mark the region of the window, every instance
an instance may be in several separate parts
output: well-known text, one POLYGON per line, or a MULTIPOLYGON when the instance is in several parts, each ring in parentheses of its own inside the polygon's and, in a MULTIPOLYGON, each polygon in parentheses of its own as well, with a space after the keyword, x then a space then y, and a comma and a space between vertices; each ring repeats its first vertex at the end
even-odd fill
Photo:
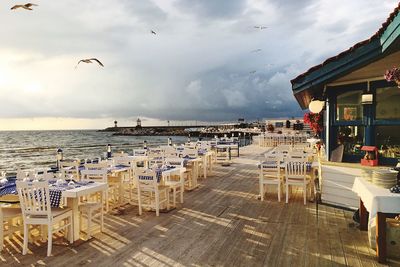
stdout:
POLYGON ((336 115, 336 120, 339 121, 358 121, 362 119, 363 115, 363 111, 362 107, 361 102, 362 91, 351 91, 343 93, 337 96, 336 115))
POLYGON ((376 126, 376 130, 375 128, 376 134, 376 138, 375 143, 379 150, 379 154, 383 157, 390 158, 400 158, 400 125, 396 126, 376 126))
POLYGON ((338 129, 337 137, 338 137, 337 143, 338 145, 343 144, 344 146, 344 154, 347 155, 361 155, 361 148, 364 143, 364 127, 362 126, 339 126, 338 129))
POLYGON ((400 120, 400 105, 399 107, 400 99, 400 89, 396 87, 387 87, 383 88, 378 88, 376 91, 376 120, 400 120))

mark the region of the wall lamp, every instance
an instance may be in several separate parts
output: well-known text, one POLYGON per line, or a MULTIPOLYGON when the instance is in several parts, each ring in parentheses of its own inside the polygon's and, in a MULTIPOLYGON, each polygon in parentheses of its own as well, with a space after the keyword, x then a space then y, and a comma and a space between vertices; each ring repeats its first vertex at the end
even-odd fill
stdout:
POLYGON ((323 109, 325 105, 325 101, 317 99, 312 99, 310 103, 309 104, 309 110, 313 113, 320 113, 323 109))

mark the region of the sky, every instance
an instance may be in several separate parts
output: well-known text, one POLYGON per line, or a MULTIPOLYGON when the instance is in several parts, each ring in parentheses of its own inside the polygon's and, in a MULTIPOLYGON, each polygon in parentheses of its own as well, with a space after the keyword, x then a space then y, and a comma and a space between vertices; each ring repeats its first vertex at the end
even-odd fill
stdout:
POLYGON ((166 124, 167 119, 177 124, 181 121, 232 121, 242 117, 248 120, 268 118, 298 117, 303 114, 292 94, 290 80, 313 66, 363 40, 374 34, 397 5, 398 1, 386 0, 151 0, 83 0, 32 1, 37 4, 33 11, 23 10, 9 10, 17 1, 2 0, 0 4, 0 103, 0 130, 45 129, 98 129, 113 125, 115 119, 119 125, 134 125, 137 118, 142 118, 143 125, 166 124), (79 59, 97 57, 105 66, 81 63, 75 68, 79 59), (255 28, 256 24, 268 27, 262 30, 255 28))

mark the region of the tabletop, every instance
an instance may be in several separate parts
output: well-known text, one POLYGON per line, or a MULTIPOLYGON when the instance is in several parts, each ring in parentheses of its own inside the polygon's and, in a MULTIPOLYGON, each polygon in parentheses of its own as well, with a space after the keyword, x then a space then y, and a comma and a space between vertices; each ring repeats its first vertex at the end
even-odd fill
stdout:
POLYGON ((400 213, 400 194, 395 193, 391 193, 389 189, 382 188, 375 185, 371 183, 360 177, 356 177, 353 184, 352 191, 356 193, 360 197, 363 202, 365 207, 369 213, 369 217, 372 218, 379 212, 386 213, 400 213))

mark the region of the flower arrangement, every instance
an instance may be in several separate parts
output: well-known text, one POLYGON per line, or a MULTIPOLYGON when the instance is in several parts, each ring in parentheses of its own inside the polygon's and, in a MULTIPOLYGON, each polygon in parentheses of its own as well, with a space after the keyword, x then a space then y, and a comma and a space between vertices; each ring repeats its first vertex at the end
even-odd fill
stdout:
POLYGON ((318 135, 322 132, 323 128, 323 117, 321 112, 319 113, 314 113, 310 112, 304 114, 304 123, 308 124, 315 134, 318 135))
POLYGON ((400 69, 396 67, 391 68, 393 69, 386 70, 385 75, 384 73, 384 78, 389 82, 396 82, 396 83, 400 89, 400 69))

